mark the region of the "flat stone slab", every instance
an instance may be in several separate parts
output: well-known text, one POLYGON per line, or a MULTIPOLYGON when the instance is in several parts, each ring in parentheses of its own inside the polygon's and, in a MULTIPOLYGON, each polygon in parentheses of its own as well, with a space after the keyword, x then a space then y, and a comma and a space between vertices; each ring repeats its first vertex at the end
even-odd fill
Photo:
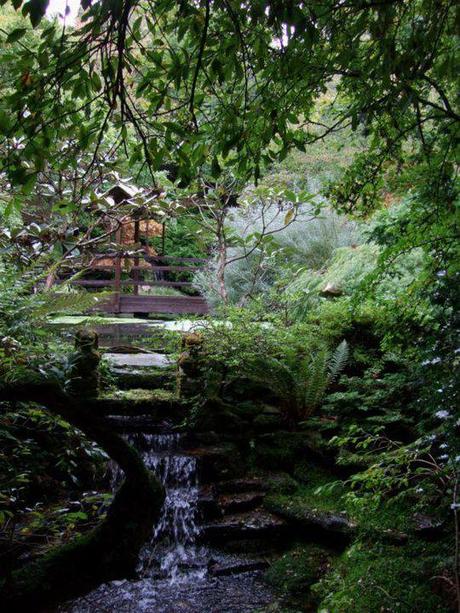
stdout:
POLYGON ((165 367, 170 366, 174 362, 171 358, 164 354, 156 353, 104 353, 104 359, 105 359, 115 366, 120 367, 132 367, 136 368, 153 367, 165 367))
POLYGON ((276 538, 286 531, 287 525, 283 519, 272 514, 264 510, 255 510, 250 512, 240 513, 226 516, 213 522, 208 523, 203 526, 202 533, 206 541, 215 542, 224 542, 227 540, 249 538, 276 538))

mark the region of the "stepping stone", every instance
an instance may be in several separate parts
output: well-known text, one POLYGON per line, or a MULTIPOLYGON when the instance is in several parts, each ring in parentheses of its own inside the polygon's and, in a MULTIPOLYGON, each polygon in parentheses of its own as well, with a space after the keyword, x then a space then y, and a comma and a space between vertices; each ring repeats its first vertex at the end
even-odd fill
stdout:
POLYGON ((252 478, 235 479, 219 482, 217 485, 218 492, 222 494, 239 493, 259 491, 266 491, 267 487, 266 481, 256 477, 252 478))
POLYGON ((118 367, 133 367, 137 368, 160 367, 166 367, 171 365, 175 362, 170 357, 164 354, 156 353, 147 353, 149 354, 141 353, 105 353, 104 358, 111 364, 118 367))

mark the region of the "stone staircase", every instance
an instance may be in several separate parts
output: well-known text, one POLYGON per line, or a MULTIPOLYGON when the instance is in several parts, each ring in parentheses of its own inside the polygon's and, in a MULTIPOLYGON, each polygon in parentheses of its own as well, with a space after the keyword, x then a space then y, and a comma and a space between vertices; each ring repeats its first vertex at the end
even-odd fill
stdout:
MULTIPOLYGON (((271 560, 297 540, 315 542, 317 536, 323 541, 347 542, 349 527, 342 517, 325 513, 311 513, 300 519, 287 515, 286 511, 272 508, 265 496, 273 491, 273 481, 282 477, 282 473, 273 473, 266 477, 244 476, 245 462, 234 442, 224 441, 211 431, 200 434, 184 433, 181 444, 184 454, 197 457, 200 488, 198 503, 201 529, 199 539, 212 553, 208 570, 212 575, 222 576, 264 569, 269 566, 271 560)), ((177 431, 177 426, 183 422, 188 410, 187 404, 173 393, 176 371, 165 359, 160 367, 158 358, 138 358, 136 364, 122 365, 123 359, 118 356, 111 369, 119 389, 99 399, 99 409, 119 431, 127 433, 164 433, 177 431)))

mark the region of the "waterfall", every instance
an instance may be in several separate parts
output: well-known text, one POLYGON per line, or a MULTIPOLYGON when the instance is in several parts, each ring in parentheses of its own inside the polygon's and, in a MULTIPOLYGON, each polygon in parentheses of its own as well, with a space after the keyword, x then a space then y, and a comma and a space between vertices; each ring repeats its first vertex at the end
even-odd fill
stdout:
MULTIPOLYGON (((136 448, 147 467, 155 473, 165 487, 166 496, 159 520, 152 530, 150 541, 141 550, 138 567, 139 578, 133 579, 122 579, 103 584, 91 592, 60 609, 60 613, 93 613, 101 611, 115 611, 119 613, 203 613, 207 612, 246 613, 264 610, 273 600, 272 594, 261 582, 258 574, 249 572, 240 575, 216 576, 207 572, 213 561, 227 559, 227 554, 199 546, 198 504, 199 490, 196 458, 183 451, 181 435, 173 434, 157 435, 138 433, 124 436, 126 440, 136 448)), ((112 487, 118 488, 123 478, 123 473, 116 464, 110 463, 112 487)))
MULTIPOLYGON (((139 574, 144 577, 160 576, 174 583, 201 578, 206 574, 206 558, 204 549, 196 544, 199 533, 198 516, 198 495, 197 462, 195 457, 186 455, 181 449, 182 438, 180 434, 132 434, 126 436, 127 441, 138 450, 146 467, 154 473, 164 486, 166 496, 158 523, 154 526, 151 539, 141 550, 138 568, 139 574)), ((118 486, 123 476, 122 471, 115 465, 111 466, 111 482, 113 490, 118 486)))

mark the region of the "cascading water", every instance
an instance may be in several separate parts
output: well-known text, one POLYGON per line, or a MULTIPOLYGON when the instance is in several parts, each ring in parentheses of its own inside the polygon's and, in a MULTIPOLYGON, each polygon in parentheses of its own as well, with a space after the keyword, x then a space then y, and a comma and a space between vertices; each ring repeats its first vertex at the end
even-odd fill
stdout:
MULTIPOLYGON (((140 554, 139 565, 137 570, 140 576, 165 578, 174 583, 203 577, 206 572, 205 550, 196 543, 199 532, 197 512, 198 495, 197 462, 195 457, 185 455, 181 450, 181 434, 136 434, 127 436, 129 442, 139 451, 146 467, 154 473, 164 486, 166 495, 159 521, 153 529, 151 540, 144 546, 140 554)), ((123 476, 119 467, 113 464, 111 484, 113 489, 117 488, 123 476)))
MULTIPOLYGON (((119 613, 241 613, 259 611, 272 601, 272 594, 260 582, 256 574, 249 573, 239 576, 215 577, 207 573, 207 566, 214 553, 198 545, 199 529, 198 505, 199 489, 196 458, 181 451, 181 436, 176 434, 155 435, 139 433, 127 436, 127 440, 138 450, 146 466, 156 474, 165 487, 166 496, 160 518, 156 526, 152 526, 152 538, 140 552, 138 569, 139 579, 116 581, 105 584, 61 610, 66 613, 98 613, 102 611, 115 611, 119 613)), ((117 465, 111 463, 111 484, 115 490, 120 484, 124 475, 117 465)))

